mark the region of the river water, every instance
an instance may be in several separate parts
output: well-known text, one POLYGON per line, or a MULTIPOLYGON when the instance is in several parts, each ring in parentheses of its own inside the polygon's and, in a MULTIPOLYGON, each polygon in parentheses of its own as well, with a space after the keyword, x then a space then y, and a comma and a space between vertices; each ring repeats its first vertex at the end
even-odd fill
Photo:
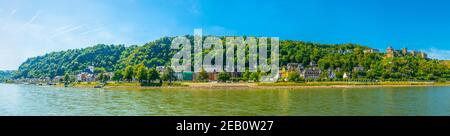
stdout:
POLYGON ((252 89, 230 90, 202 89, 204 90, 188 89, 99 89, 53 87, 10 84, 0 84, 0 115, 73 115, 77 116, 82 115, 152 115, 236 115, 251 116, 255 115, 272 116, 289 116, 324 115, 386 115, 390 116, 395 115, 450 115, 450 86, 436 87, 391 87, 369 88, 334 88, 276 89, 256 90, 252 89))

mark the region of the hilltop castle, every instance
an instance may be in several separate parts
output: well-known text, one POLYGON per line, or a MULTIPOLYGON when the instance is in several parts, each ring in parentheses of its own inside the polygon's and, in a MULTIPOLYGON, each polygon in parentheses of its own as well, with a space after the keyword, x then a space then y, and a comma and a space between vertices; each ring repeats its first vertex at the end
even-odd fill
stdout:
POLYGON ((384 57, 388 58, 399 57, 411 56, 427 59, 427 54, 423 52, 419 51, 414 51, 414 50, 410 52, 408 52, 407 48, 403 48, 402 50, 396 50, 390 46, 389 45, 387 49, 386 56, 384 57))

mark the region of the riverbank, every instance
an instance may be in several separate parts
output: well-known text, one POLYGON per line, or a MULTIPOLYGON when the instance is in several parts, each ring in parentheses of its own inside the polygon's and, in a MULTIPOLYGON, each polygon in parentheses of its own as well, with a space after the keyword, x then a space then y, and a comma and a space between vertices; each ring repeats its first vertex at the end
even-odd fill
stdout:
MULTIPOLYGON (((149 88, 173 88, 196 89, 209 89, 213 88, 218 89, 284 89, 307 88, 358 88, 391 87, 413 87, 436 86, 450 86, 450 82, 346 82, 340 81, 342 82, 309 82, 301 83, 289 82, 267 83, 233 83, 203 82, 176 82, 172 83, 154 84, 157 86, 141 86, 141 84, 136 82, 110 82, 105 84, 102 88, 140 88, 144 89, 149 88)), ((80 83, 72 84, 68 87, 89 88, 94 88, 102 84, 95 82, 82 82, 80 83)), ((64 84, 58 84, 55 86, 64 87, 64 84)))

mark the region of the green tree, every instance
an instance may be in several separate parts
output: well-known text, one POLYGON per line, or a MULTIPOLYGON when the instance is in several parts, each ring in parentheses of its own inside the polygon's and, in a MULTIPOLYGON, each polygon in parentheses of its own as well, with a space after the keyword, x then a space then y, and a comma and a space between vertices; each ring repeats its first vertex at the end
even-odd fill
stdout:
POLYGON ((135 70, 136 75, 135 75, 137 80, 141 83, 149 81, 148 80, 148 68, 142 63, 136 67, 136 72, 135 70))
POLYGON ((148 76, 150 81, 154 81, 160 79, 160 75, 158 71, 154 68, 151 68, 149 71, 149 75, 148 76))
POLYGON ((103 82, 104 83, 105 83, 111 79, 112 78, 108 75, 104 75, 103 82))
POLYGON ((108 75, 104 73, 100 73, 99 76, 98 80, 102 83, 105 83, 111 79, 112 78, 108 75))
POLYGON ((104 73, 106 72, 106 69, 102 67, 96 67, 95 66, 94 71, 95 74, 104 73))
POLYGON ((67 83, 71 82, 70 81, 70 77, 69 74, 65 74, 64 78, 64 82, 67 83))
POLYGON ((198 80, 201 81, 207 81, 209 77, 208 78, 208 73, 202 68, 200 72, 199 73, 198 80))
POLYGON ((101 82, 102 82, 104 77, 104 73, 103 72, 99 74, 97 80, 101 82))
POLYGON ((132 81, 135 74, 134 73, 133 67, 132 66, 128 66, 125 68, 125 72, 124 70, 123 75, 124 79, 125 79, 129 82, 131 82, 132 81))
POLYGON ((376 74, 375 70, 370 70, 366 72, 366 78, 371 79, 375 79, 376 78, 376 74))
POLYGON ((64 78, 63 79, 64 85, 67 85, 73 82, 75 82, 75 78, 70 76, 69 74, 65 74, 64 78))
POLYGON ((260 80, 260 73, 258 72, 252 72, 250 75, 250 80, 255 81, 256 82, 260 80))
POLYGON ((166 67, 162 75, 161 79, 165 81, 169 81, 169 83, 173 83, 171 82, 174 81, 176 79, 174 70, 170 67, 166 67))
POLYGON ((221 82, 225 82, 230 80, 231 79, 231 75, 229 73, 225 72, 220 72, 218 75, 218 80, 221 82))
POLYGON ((299 82, 300 80, 300 75, 296 72, 290 72, 288 75, 288 81, 295 82, 299 82))
POLYGON ((112 80, 116 81, 120 81, 123 80, 123 73, 122 75, 123 71, 119 70, 118 70, 116 71, 115 71, 113 76, 112 79, 112 80))
POLYGON ((251 74, 247 69, 243 74, 243 80, 246 81, 250 80, 250 76, 251 74))

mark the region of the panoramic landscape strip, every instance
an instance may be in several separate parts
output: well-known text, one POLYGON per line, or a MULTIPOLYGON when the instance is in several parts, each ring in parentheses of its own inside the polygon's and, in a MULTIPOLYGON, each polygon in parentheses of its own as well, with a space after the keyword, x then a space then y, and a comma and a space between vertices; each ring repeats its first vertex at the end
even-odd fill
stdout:
MULTIPOLYGON (((112 87, 193 87, 198 88, 219 87, 251 88, 272 87, 276 88, 315 87, 393 86, 424 86, 447 85, 450 78, 450 64, 448 60, 429 59, 426 53, 405 48, 396 49, 389 45, 384 51, 356 44, 325 44, 288 40, 281 40, 279 44, 279 62, 280 68, 276 70, 276 81, 271 83, 261 82, 261 78, 268 75, 271 71, 262 71, 262 68, 268 64, 272 64, 273 57, 264 58, 266 64, 261 66, 262 58, 249 51, 258 49, 260 53, 268 50, 261 50, 260 44, 268 39, 248 37, 215 37, 218 42, 210 43, 209 48, 202 48, 195 55, 194 48, 196 36, 188 35, 184 37, 187 43, 180 48, 171 48, 171 45, 180 45, 172 43, 175 37, 164 37, 141 46, 107 45, 102 44, 82 49, 73 49, 65 51, 53 52, 41 56, 29 58, 20 66, 18 70, 1 72, 1 81, 7 83, 46 85, 52 85, 68 87, 91 87, 95 88, 112 87), (192 71, 196 66, 185 62, 195 62, 198 57, 210 56, 209 61, 215 66, 221 60, 219 67, 204 66, 192 71), (189 58, 186 54, 173 61, 174 54, 187 51, 182 49, 189 49, 189 58), (228 38, 243 39, 238 43, 225 42, 228 38), (172 64, 182 62, 181 69, 176 70, 172 64), (233 67, 229 71, 229 65, 241 63, 241 67, 233 67), (238 53, 228 54, 230 50, 238 53), (238 50, 242 48, 240 56, 238 50)), ((200 41, 207 38, 201 36, 200 41)))
POLYGON ((421 131, 433 132, 450 130, 450 1, 436 0, 222 0, 0 0, 0 129, 18 132, 26 130, 31 132, 60 130, 70 132, 82 132, 89 130, 104 132, 124 132, 128 135, 145 133, 171 135, 300 135, 309 132, 314 134, 329 133, 361 134, 353 130, 384 133, 383 130, 415 133, 421 131))

